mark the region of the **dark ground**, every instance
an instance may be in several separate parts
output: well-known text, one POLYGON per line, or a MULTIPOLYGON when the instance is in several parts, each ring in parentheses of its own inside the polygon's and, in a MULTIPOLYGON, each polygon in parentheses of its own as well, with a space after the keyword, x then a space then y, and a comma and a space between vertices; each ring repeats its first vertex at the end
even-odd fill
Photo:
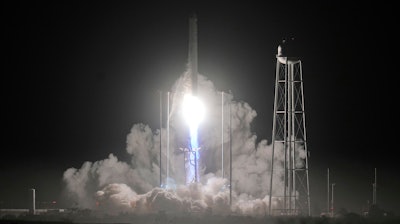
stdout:
POLYGON ((341 217, 329 218, 331 217, 261 217, 239 216, 233 215, 223 216, 211 215, 207 216, 185 215, 178 216, 172 215, 168 215, 164 213, 156 213, 158 214, 140 215, 136 215, 128 214, 116 216, 105 216, 98 218, 87 216, 64 217, 58 216, 35 216, 13 217, 4 217, 0 220, 0 224, 14 224, 53 223, 59 224, 74 223, 80 224, 87 223, 99 224, 102 223, 130 223, 134 224, 138 223, 143 224, 201 224, 199 223, 216 224, 259 224, 263 223, 272 224, 349 224, 396 224, 400 223, 400 217, 363 217, 359 215, 351 213, 345 215, 341 217))

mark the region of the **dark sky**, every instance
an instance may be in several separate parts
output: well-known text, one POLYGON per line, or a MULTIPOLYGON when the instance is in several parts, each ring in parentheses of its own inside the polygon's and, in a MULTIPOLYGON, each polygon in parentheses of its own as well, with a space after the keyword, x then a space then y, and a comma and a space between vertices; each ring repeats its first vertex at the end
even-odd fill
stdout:
POLYGON ((2 93, 3 107, 3 143, 0 167, 0 207, 23 207, 27 188, 36 187, 38 201, 59 200, 63 185, 62 172, 71 167, 79 168, 84 161, 98 161, 113 153, 121 160, 130 160, 125 150, 127 136, 133 124, 142 122, 157 130, 159 109, 158 90, 168 91, 185 69, 187 57, 188 19, 192 12, 197 12, 199 32, 199 72, 209 78, 219 90, 231 90, 237 100, 248 102, 257 112, 253 127, 259 139, 271 140, 275 70, 277 47, 284 37, 294 37, 301 47, 303 71, 308 148, 311 154, 309 162, 311 201, 314 210, 326 208, 326 169, 331 169, 331 181, 336 183, 335 190, 336 207, 358 212, 371 200, 374 168, 378 171, 378 204, 384 209, 400 214, 398 203, 400 196, 400 176, 395 166, 398 162, 396 138, 397 100, 393 97, 396 90, 397 61, 394 49, 398 42, 396 35, 395 7, 365 2, 361 4, 286 2, 256 4, 248 2, 239 4, 228 3, 146 3, 115 1, 101 2, 43 2, 3 2, 2 93))

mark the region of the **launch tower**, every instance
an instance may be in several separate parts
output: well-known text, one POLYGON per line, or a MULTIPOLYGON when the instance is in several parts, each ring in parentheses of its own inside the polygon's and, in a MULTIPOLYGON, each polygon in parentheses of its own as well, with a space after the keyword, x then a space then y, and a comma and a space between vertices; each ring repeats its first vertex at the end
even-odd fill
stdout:
POLYGON ((269 206, 269 215, 306 215, 310 216, 310 199, 308 169, 308 151, 307 147, 303 84, 302 71, 302 62, 298 57, 299 53, 293 38, 288 40, 283 40, 278 49, 276 68, 275 96, 274 103, 272 142, 272 160, 269 195, 269 204, 274 206, 269 206), (279 144, 282 145, 284 152, 284 159, 283 163, 284 171, 284 189, 273 189, 273 177, 278 170, 274 170, 274 154, 277 149, 279 144))

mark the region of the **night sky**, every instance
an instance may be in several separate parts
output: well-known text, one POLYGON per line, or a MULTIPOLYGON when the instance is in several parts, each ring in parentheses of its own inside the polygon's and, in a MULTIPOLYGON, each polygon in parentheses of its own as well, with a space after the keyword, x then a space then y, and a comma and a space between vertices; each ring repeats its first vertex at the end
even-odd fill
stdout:
POLYGON ((259 140, 266 139, 270 142, 272 134, 276 54, 282 38, 293 37, 301 45, 308 148, 310 152, 309 168, 312 211, 317 214, 326 207, 326 171, 330 167, 331 181, 335 183, 335 207, 358 213, 371 201, 375 167, 378 174, 377 202, 380 207, 399 215, 400 177, 395 166, 398 162, 397 129, 395 124, 398 119, 397 102, 395 95, 398 71, 395 47, 398 43, 396 34, 395 7, 390 5, 335 3, 278 2, 258 4, 247 2, 242 4, 226 3, 145 3, 114 1, 101 2, 3 2, 3 42, 2 91, 3 95, 2 152, 0 167, 0 207, 27 208, 26 197, 29 188, 36 188, 37 202, 57 201, 62 202, 63 172, 70 167, 80 168, 83 162, 102 160, 112 153, 124 162, 130 159, 126 152, 126 137, 133 124, 144 123, 156 130, 159 126, 159 91, 168 91, 185 70, 188 51, 188 17, 195 11, 198 18, 199 72, 209 78, 220 91, 232 91, 235 100, 247 102, 258 113, 252 127, 259 140))

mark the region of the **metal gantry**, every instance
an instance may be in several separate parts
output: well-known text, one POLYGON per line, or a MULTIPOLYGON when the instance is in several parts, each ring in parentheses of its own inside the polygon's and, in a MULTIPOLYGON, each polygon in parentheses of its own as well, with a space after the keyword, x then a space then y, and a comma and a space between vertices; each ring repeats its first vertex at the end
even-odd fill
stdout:
POLYGON ((306 215, 310 216, 310 199, 308 169, 308 160, 309 154, 307 149, 306 128, 304 104, 304 97, 302 71, 302 63, 300 59, 285 56, 278 51, 276 69, 275 96, 274 105, 271 167, 269 203, 270 204, 269 211, 270 215, 306 215), (278 165, 283 165, 284 170, 283 175, 284 185, 283 189, 274 189, 274 177, 278 165), (280 148, 284 150, 284 155, 283 164, 278 164, 274 155, 275 151, 280 148))

